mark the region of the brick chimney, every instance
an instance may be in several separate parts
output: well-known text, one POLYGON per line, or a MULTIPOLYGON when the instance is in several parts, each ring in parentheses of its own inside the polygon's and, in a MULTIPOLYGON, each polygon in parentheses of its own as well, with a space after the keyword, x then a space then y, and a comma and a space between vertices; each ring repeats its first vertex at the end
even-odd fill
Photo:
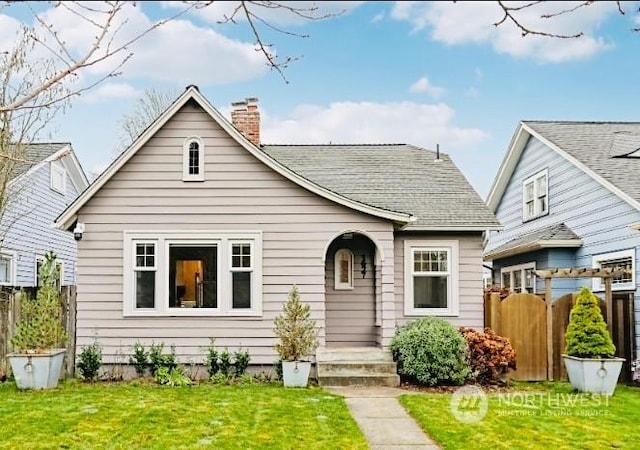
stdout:
POLYGON ((258 110, 258 99, 254 97, 249 97, 244 100, 232 103, 232 110, 231 114, 232 124, 252 143, 258 147, 260 144, 260 114, 258 110))

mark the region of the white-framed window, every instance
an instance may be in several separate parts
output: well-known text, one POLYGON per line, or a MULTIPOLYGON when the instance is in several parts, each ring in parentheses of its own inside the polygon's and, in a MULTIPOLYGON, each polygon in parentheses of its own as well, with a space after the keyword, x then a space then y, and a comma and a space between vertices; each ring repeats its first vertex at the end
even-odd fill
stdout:
POLYGON ((548 197, 548 170, 544 169, 531 177, 526 179, 523 183, 523 196, 522 200, 523 214, 523 220, 528 220, 548 214, 549 210, 548 197))
POLYGON ((516 293, 536 293, 536 278, 535 274, 536 266, 536 262, 531 262, 523 264, 510 266, 501 268, 501 287, 516 293))
MULTIPOLYGON (((34 278, 36 286, 42 286, 42 281, 40 277, 40 270, 45 260, 44 256, 40 255, 36 255, 35 260, 35 273, 34 278)), ((56 286, 59 290, 64 284, 64 265, 62 261, 58 260, 56 262, 56 266, 58 273, 58 278, 56 281, 56 286)))
POLYGON ((459 312, 459 264, 458 241, 438 241, 407 240, 404 244, 405 278, 405 315, 424 315, 457 316, 459 312))
POLYGON ((334 290, 349 290, 353 289, 353 264, 354 256, 350 249, 341 249, 336 252, 334 260, 334 290))
POLYGON ((183 181, 204 181, 205 166, 204 162, 205 156, 205 150, 203 141, 197 137, 188 137, 183 144, 183 181))
POLYGON ((131 268, 125 271, 123 288, 124 296, 123 312, 125 316, 260 316, 262 312, 262 234, 258 231, 184 231, 180 232, 128 231, 124 233, 124 267, 131 268))
POLYGON ((7 286, 15 286, 15 253, 7 251, 2 251, 0 254, 0 285, 7 286))
POLYGON ((66 171, 63 165, 60 161, 51 161, 50 164, 50 188, 55 191, 64 195, 66 191, 66 171))
MULTIPOLYGON (((592 268, 624 268, 630 270, 631 274, 624 274, 612 278, 612 290, 616 291, 627 290, 636 290, 635 277, 635 249, 628 249, 620 251, 596 255, 592 256, 592 268)), ((594 278, 592 282, 593 291, 605 291, 605 284, 603 278, 594 278)))

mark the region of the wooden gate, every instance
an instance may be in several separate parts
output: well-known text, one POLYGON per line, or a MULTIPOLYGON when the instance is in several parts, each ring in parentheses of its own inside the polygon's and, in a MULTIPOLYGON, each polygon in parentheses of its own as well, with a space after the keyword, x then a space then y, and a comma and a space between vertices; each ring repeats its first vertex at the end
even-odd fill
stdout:
POLYGON ((494 330, 500 335, 509 339, 516 352, 517 370, 511 373, 510 377, 517 380, 539 381, 547 379, 546 312, 545 301, 538 296, 531 294, 513 294, 500 301, 499 295, 492 295, 489 300, 489 304, 485 305, 485 311, 488 311, 486 325, 494 330))

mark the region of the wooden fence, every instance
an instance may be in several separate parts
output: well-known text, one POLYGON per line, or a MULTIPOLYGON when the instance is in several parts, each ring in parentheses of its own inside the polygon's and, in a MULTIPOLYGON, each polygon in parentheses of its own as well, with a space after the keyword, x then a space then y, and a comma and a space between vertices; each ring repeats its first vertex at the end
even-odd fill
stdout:
MULTIPOLYGON (((34 298, 38 290, 32 288, 19 291, 11 289, 4 289, 0 290, 0 374, 7 374, 9 367, 7 355, 12 352, 11 340, 15 331, 15 325, 20 317, 20 303, 27 298, 34 298)), ((75 365, 76 323, 76 290, 75 286, 62 286, 61 291, 60 304, 62 321, 68 336, 66 347, 65 364, 65 376, 74 376, 75 365)))
MULTIPOLYGON (((553 301, 551 314, 552 340, 552 371, 548 371, 547 315, 547 305, 543 296, 528 294, 513 294, 504 298, 498 293, 485 294, 485 326, 492 328, 500 335, 509 338, 516 352, 517 364, 518 369, 510 376, 515 379, 531 381, 546 380, 551 372, 553 380, 567 380, 566 370, 561 356, 565 346, 564 336, 569 320, 570 311, 576 300, 577 293, 565 295, 553 301)), ((616 355, 626 359, 620 381, 630 381, 631 371, 629 366, 631 361, 635 359, 633 346, 634 342, 633 335, 633 296, 628 294, 614 294, 611 309, 611 321, 607 316, 607 306, 601 298, 601 308, 603 315, 611 327, 613 341, 616 347, 616 355)))

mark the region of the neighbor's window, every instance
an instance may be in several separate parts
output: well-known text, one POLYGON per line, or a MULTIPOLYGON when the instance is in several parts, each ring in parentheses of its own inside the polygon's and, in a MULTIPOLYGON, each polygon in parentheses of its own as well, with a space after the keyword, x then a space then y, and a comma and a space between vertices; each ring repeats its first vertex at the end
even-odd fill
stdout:
POLYGON ((523 220, 527 220, 548 214, 548 172, 546 169, 527 179, 523 183, 523 220))
MULTIPOLYGON (((593 256, 592 263, 592 268, 613 268, 626 269, 629 273, 617 275, 612 280, 612 290, 635 290, 635 249, 629 249, 610 253, 597 255, 593 256)), ((605 283, 603 279, 599 278, 593 278, 593 291, 605 291, 605 283)))
POLYGON ((130 257, 134 263, 132 273, 125 273, 124 282, 125 299, 124 304, 124 315, 261 315, 261 232, 217 232, 213 233, 195 232, 158 233, 150 231, 146 232, 125 233, 125 248, 133 248, 131 255, 125 254, 125 260, 130 257))
MULTIPOLYGON (((42 280, 40 274, 40 270, 44 263, 44 256, 36 256, 35 278, 36 282, 36 286, 42 286, 42 280)), ((56 281, 56 288, 59 290, 64 283, 64 267, 61 261, 57 261, 56 266, 58 277, 56 281)))
POLYGON ((204 181, 204 145, 200 138, 192 137, 185 140, 183 147, 183 181, 204 181))
POLYGON ((339 249, 335 255, 335 265, 334 269, 335 273, 335 277, 334 290, 346 290, 353 289, 353 253, 348 249, 339 249))
POLYGON ((13 256, 8 254, 0 254, 0 285, 13 285, 13 256))
POLYGON ((458 299, 458 241, 405 241, 405 315, 457 315, 459 310, 458 299))
POLYGON ((508 289, 513 292, 518 293, 535 293, 535 272, 536 266, 534 262, 524 264, 505 267, 501 269, 502 288, 508 289))
POLYGON ((53 190, 62 194, 65 194, 66 188, 66 171, 64 167, 60 161, 52 161, 50 164, 50 188, 53 190))

